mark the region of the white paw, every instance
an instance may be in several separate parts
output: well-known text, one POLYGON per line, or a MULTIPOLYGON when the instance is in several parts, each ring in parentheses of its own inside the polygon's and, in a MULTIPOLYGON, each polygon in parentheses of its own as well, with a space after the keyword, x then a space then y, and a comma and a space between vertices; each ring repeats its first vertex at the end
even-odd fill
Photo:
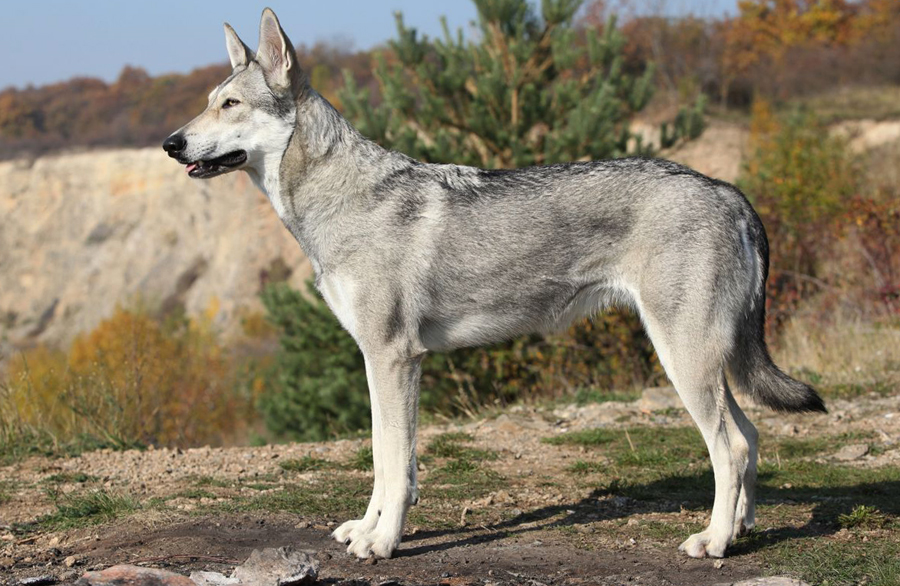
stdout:
POLYGON ((703 558, 705 557, 718 558, 723 558, 728 544, 727 540, 719 539, 715 539, 708 530, 692 535, 679 546, 679 550, 694 558, 703 558))
POLYGON ((381 534, 377 531, 373 531, 362 535, 352 541, 347 550, 351 554, 361 559, 366 559, 372 556, 379 558, 386 559, 390 558, 398 546, 400 541, 399 537, 394 538, 381 534))
POLYGON ((742 537, 750 533, 754 527, 754 523, 751 521, 749 522, 742 520, 738 523, 737 523, 733 531, 732 540, 742 537))
POLYGON ((361 524, 363 520, 351 520, 346 522, 341 525, 332 533, 332 537, 337 541, 341 543, 348 544, 352 540, 351 533, 361 524))

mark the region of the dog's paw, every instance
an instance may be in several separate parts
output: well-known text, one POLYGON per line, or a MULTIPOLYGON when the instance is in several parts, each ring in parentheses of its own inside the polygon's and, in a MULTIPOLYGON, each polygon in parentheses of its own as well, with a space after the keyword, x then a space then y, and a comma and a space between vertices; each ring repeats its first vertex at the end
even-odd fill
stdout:
POLYGON ((724 557, 728 542, 724 540, 718 540, 712 537, 711 533, 707 530, 697 534, 692 535, 679 546, 679 550, 694 558, 702 558, 706 557, 715 558, 720 558, 724 557))
POLYGON ((332 532, 332 537, 337 541, 344 544, 349 544, 353 538, 351 536, 355 529, 360 526, 363 520, 351 520, 344 523, 332 532))
POLYGON ((749 534, 754 528, 754 523, 741 520, 735 525, 732 537, 732 540, 736 540, 737 538, 742 537, 749 534))
POLYGON ((391 557, 399 545, 400 539, 380 534, 377 530, 362 535, 352 540, 347 550, 351 554, 361 559, 366 559, 372 556, 378 558, 387 559, 391 557))

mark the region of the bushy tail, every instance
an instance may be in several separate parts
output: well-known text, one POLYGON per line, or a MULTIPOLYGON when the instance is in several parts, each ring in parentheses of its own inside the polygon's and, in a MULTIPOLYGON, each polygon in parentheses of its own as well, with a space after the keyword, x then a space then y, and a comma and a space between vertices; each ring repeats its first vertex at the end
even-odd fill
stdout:
POLYGON ((733 357, 729 366, 730 375, 738 389, 749 395, 757 402, 777 411, 800 412, 814 411, 827 412, 823 400, 812 387, 787 375, 772 362, 762 338, 758 344, 741 344, 742 348, 733 357))
POLYGON ((765 340, 765 285, 768 274, 768 243, 762 223, 756 217, 754 222, 748 226, 748 238, 756 253, 757 269, 749 306, 742 317, 742 322, 738 329, 735 347, 728 364, 728 371, 735 386, 761 404, 778 411, 799 412, 828 412, 822 399, 812 387, 787 375, 776 366, 770 357, 765 340))

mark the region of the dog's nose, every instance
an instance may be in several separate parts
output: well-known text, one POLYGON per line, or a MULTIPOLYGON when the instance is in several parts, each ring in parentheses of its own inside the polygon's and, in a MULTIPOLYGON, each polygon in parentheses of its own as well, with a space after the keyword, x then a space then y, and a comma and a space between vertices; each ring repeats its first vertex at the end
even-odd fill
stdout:
POLYGON ((177 154, 186 147, 186 140, 181 134, 176 134, 168 137, 162 145, 164 150, 171 155, 177 154))

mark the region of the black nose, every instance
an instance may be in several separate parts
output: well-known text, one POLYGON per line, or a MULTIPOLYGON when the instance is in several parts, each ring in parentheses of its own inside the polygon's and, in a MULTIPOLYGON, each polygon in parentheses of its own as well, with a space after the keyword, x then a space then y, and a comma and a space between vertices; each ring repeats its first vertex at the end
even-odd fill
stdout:
POLYGON ((162 145, 164 150, 171 155, 177 154, 186 147, 186 140, 181 134, 176 134, 168 137, 162 145))

